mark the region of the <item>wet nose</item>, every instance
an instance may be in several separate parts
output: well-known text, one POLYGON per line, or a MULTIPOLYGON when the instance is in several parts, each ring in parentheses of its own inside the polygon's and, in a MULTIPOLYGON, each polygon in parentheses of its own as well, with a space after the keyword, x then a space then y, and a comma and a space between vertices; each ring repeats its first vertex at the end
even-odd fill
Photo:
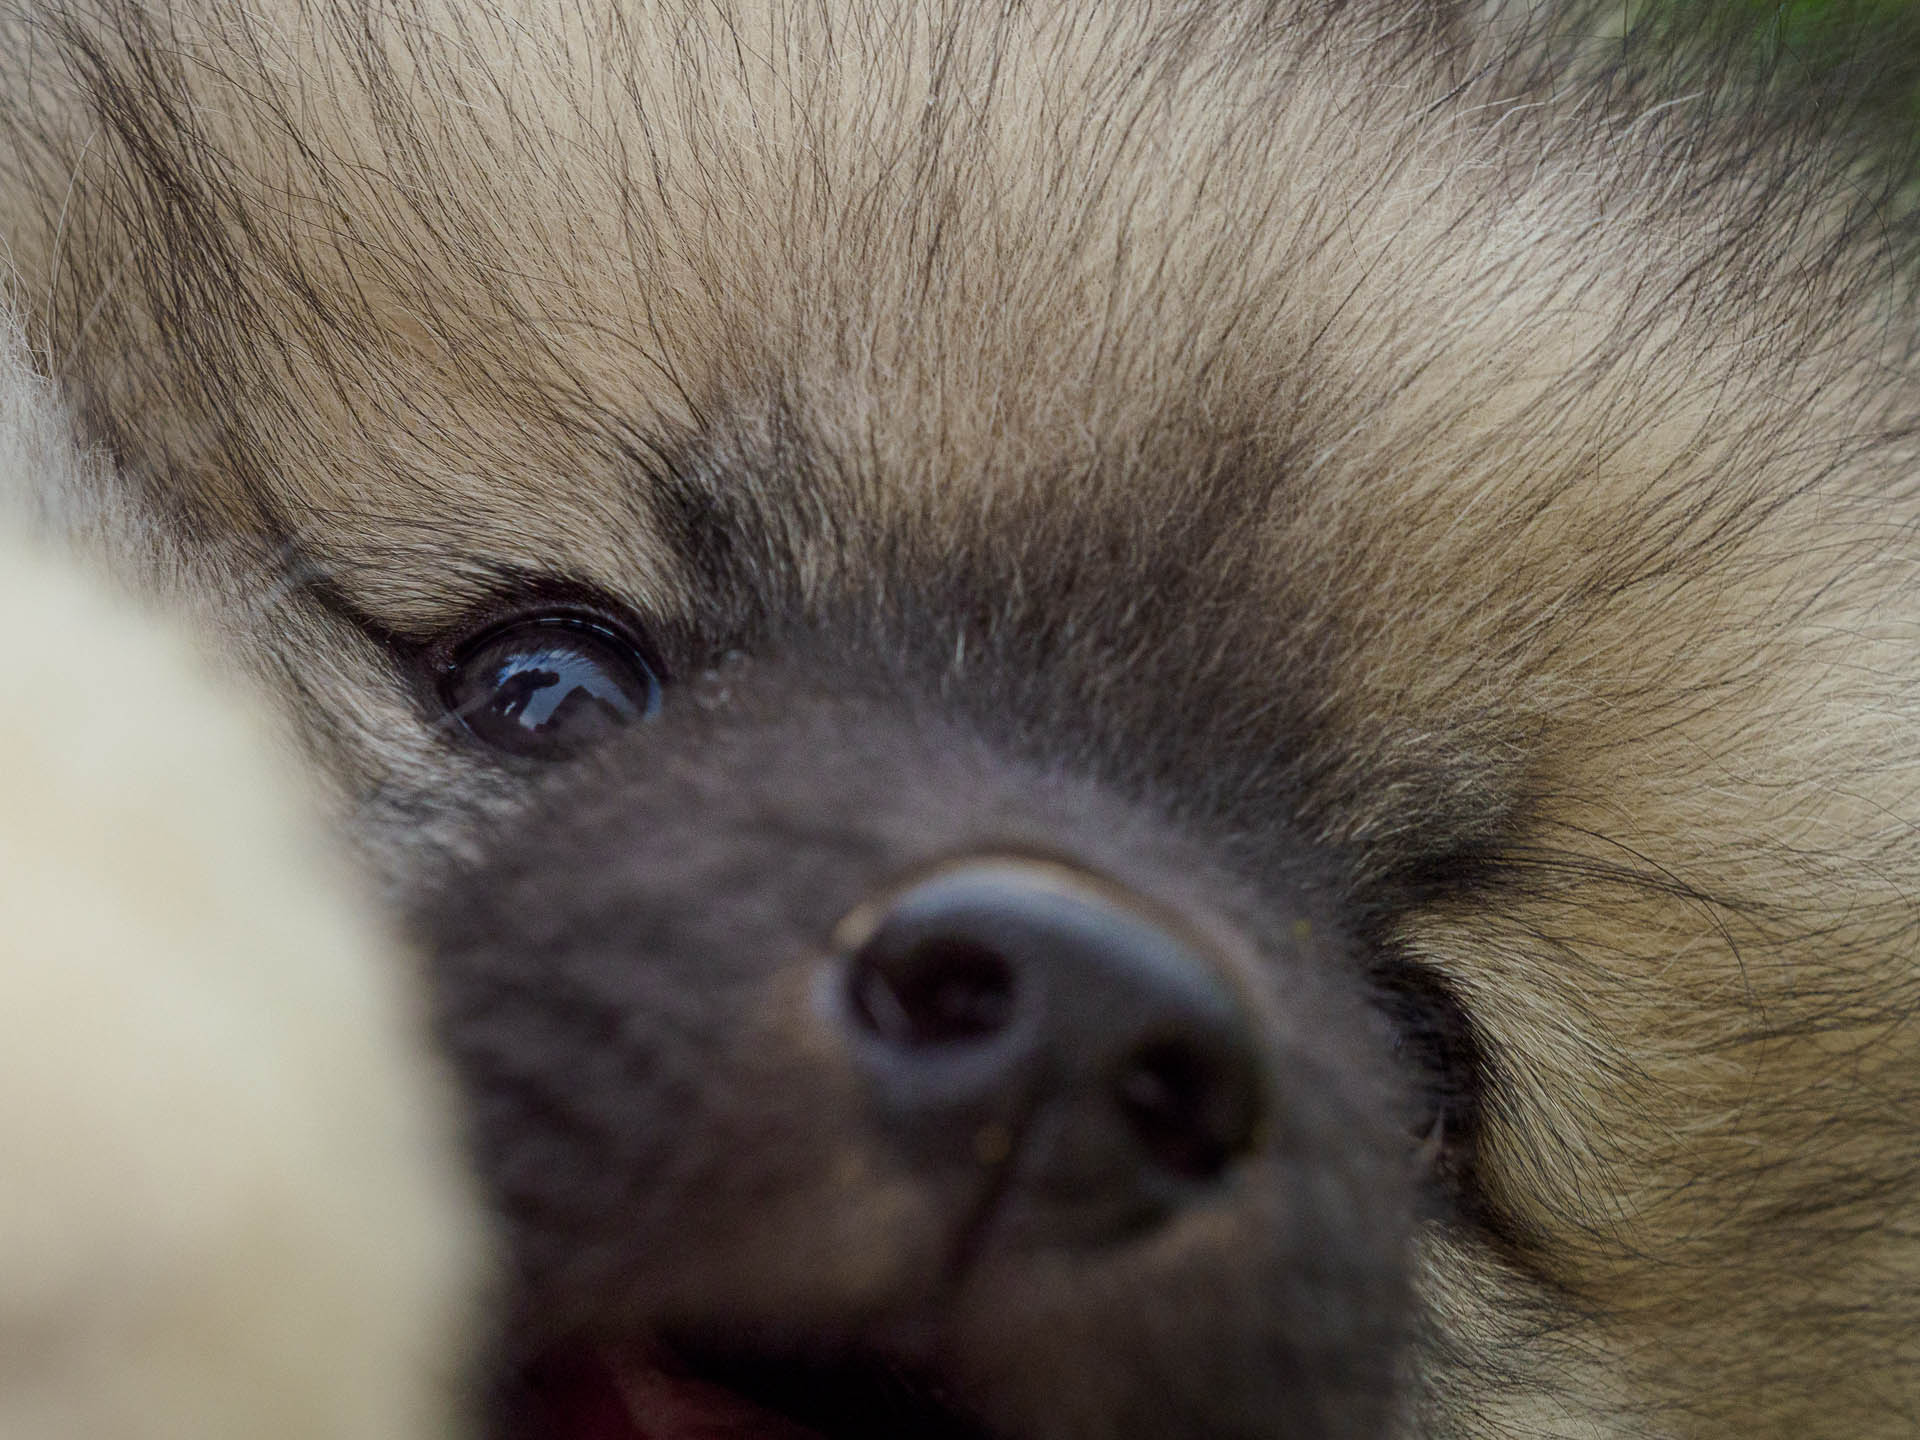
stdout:
POLYGON ((1096 878, 1049 864, 984 859, 946 869, 851 917, 843 927, 844 1022, 850 1047, 888 1128, 922 1158, 967 1163, 1005 1176, 1005 1205, 1048 1231, 1087 1240, 1111 1238, 1162 1218, 1223 1182, 1235 1158, 1253 1146, 1259 1124, 1262 1068, 1254 1023, 1218 961, 1124 892, 1096 878))

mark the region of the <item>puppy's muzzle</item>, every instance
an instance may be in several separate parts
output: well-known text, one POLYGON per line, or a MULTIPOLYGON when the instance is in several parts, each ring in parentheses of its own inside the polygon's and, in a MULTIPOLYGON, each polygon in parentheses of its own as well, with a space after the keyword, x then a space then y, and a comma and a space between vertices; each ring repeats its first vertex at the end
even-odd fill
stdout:
POLYGON ((1409 1233, 1416 1159, 1382 1027, 1367 1008, 1359 955, 1316 890, 1310 852, 1282 853, 1256 892, 1221 860, 1226 852, 1101 782, 1007 753, 901 699, 771 668, 733 674, 726 705, 683 705, 558 769, 420 917, 436 970, 437 1025, 467 1084, 472 1149, 511 1247, 514 1287, 495 1440, 1379 1440, 1388 1433, 1408 1321, 1409 1233))

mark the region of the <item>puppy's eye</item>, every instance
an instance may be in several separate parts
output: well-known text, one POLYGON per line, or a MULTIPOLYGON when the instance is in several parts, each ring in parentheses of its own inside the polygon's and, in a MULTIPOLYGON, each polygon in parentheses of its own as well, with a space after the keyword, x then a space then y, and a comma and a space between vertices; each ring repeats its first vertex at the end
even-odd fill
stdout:
POLYGON ((652 717, 660 706, 661 681, 636 648, 613 629, 576 616, 542 616, 517 620, 484 633, 455 653, 441 676, 441 696, 449 711, 478 741, 511 755, 548 759, 576 755, 616 731, 652 717))

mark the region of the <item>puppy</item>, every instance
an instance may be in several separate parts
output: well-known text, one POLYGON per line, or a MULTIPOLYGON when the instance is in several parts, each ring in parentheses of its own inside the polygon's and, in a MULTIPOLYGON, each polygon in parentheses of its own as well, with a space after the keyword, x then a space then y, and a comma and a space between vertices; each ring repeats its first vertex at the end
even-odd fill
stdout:
MULTIPOLYGON (((426 959, 437 1042, 462 1077, 465 1140, 509 1259, 490 1313, 484 1424, 499 1438, 962 1437, 966 1440, 1330 1440, 1909 1435, 1920 1403, 1916 989, 1916 607, 1912 336, 1884 216, 1846 159, 1713 81, 1677 91, 1626 58, 1570 63, 1582 22, 1391 3, 904 4, 834 0, 238 4, 231 0, 13 0, 0 36, 0 205, 32 344, 103 459, 85 478, 93 562, 187 617, 297 731, 340 838, 426 959)), ((429 1242, 374 1218, 311 1237, 310 1256, 429 1242)), ((86 1049, 69 1061, 90 1087, 112 1074, 86 1049)), ((297 1171, 322 1196, 365 1180, 297 1171)))

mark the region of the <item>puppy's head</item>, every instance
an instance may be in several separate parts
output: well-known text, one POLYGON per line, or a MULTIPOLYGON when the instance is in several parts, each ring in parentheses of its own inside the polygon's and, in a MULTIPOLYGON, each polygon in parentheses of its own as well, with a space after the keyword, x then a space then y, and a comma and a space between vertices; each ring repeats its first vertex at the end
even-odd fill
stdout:
POLYGON ((6 18, 9 249, 30 276, 37 332, 124 469, 122 554, 202 609, 297 719, 357 843, 433 949, 443 1035, 469 1076, 476 1145, 518 1255, 501 1421, 582 1437, 902 1433, 1049 1440, 1375 1435, 1409 1414, 1432 1433, 1904 1433, 1914 1341, 1911 1002, 1911 384, 1879 307, 1878 229, 1705 100, 1643 108, 1630 74, 1589 89, 1460 42, 1447 17, 1390 6, 784 4, 290 8, 104 0, 6 18))

